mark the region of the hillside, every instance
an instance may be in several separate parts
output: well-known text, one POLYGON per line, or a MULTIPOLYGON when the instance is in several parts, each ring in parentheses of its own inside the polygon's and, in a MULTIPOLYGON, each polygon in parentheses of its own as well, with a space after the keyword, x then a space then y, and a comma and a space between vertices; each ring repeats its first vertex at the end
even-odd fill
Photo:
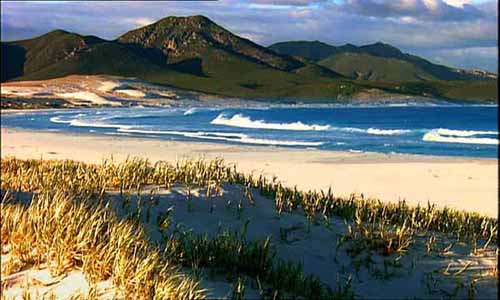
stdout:
POLYGON ((2 42, 1 47, 2 64, 1 69, 2 81, 44 80, 72 75, 110 75, 136 78, 157 84, 217 95, 277 101, 298 98, 309 101, 346 101, 360 93, 368 95, 377 89, 374 98, 380 99, 381 93, 400 94, 441 98, 452 100, 497 101, 496 90, 497 80, 484 80, 485 89, 467 88, 475 83, 469 79, 482 79, 481 73, 452 71, 456 79, 460 79, 460 88, 467 91, 463 95, 449 91, 458 84, 448 81, 450 68, 432 64, 420 58, 402 53, 397 48, 384 44, 377 44, 359 47, 348 45, 336 47, 319 42, 304 42, 299 45, 298 50, 286 53, 288 42, 274 47, 266 48, 232 33, 203 16, 187 17, 168 17, 150 25, 133 30, 111 41, 92 36, 84 36, 62 30, 56 30, 35 38, 20 41, 2 42), (394 81, 417 82, 423 80, 425 84, 406 89, 395 88, 394 81), (301 45, 307 46, 303 52, 301 45))
POLYGON ((192 17, 168 17, 150 25, 128 32, 118 38, 118 42, 136 44, 146 48, 152 48, 159 49, 165 56, 169 64, 183 61, 203 58, 206 53, 211 50, 216 50, 217 54, 214 59, 224 60, 225 56, 239 56, 249 61, 263 64, 277 69, 286 71, 294 69, 303 65, 300 61, 280 55, 248 40, 237 36, 216 24, 207 18, 202 16, 194 16, 192 17))
POLYGON ((388 58, 361 53, 346 52, 331 56, 318 62, 318 64, 333 71, 337 72, 348 78, 365 80, 382 81, 407 81, 434 80, 436 78, 413 64, 403 60, 392 58, 388 58))
POLYGON ((319 61, 339 52, 338 48, 319 41, 298 41, 294 42, 283 42, 275 43, 268 48, 280 54, 302 57, 308 60, 313 61, 319 61))
POLYGON ((492 74, 487 72, 483 73, 475 73, 448 67, 430 62, 420 57, 404 53, 394 46, 380 42, 368 45, 360 46, 355 46, 351 44, 347 44, 342 46, 334 46, 316 41, 293 41, 273 44, 269 48, 281 54, 299 56, 317 63, 343 75, 356 79, 383 80, 387 79, 399 81, 412 80, 475 80, 488 79, 492 74))

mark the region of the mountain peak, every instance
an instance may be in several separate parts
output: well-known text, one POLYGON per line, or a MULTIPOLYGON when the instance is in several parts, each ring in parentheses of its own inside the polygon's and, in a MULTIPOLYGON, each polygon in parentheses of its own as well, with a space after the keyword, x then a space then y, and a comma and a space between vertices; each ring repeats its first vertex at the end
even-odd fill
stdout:
POLYGON ((203 26, 211 25, 216 24, 208 18, 202 15, 196 15, 192 16, 180 16, 182 17, 174 16, 169 16, 162 19, 153 24, 162 25, 167 25, 186 26, 193 25, 198 27, 203 26))
POLYGON ((366 53, 377 56, 385 57, 398 58, 404 58, 405 54, 403 53, 397 48, 389 44, 385 43, 379 41, 373 44, 366 45, 359 47, 359 50, 366 53))
POLYGON ((69 34, 71 33, 67 31, 62 29, 56 29, 54 30, 53 30, 47 33, 49 35, 56 35, 69 34))
POLYGON ((168 64, 174 64, 195 59, 196 60, 202 59, 206 54, 211 53, 220 59, 227 55, 235 55, 249 59, 253 61, 257 61, 282 70, 290 70, 302 65, 302 63, 294 59, 280 56, 266 48, 256 44, 251 41, 238 36, 218 25, 205 16, 199 15, 194 16, 180 17, 166 17, 152 24, 130 31, 119 37, 118 41, 122 43, 139 45, 148 48, 155 48, 161 51, 164 55, 168 64))

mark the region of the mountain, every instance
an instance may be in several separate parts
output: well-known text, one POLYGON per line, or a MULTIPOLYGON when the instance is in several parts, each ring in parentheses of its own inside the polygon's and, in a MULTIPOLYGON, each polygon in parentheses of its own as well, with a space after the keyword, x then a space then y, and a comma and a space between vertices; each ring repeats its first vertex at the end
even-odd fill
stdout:
POLYGON ((287 55, 302 57, 308 60, 313 61, 319 61, 337 53, 338 53, 337 47, 318 41, 295 41, 291 42, 281 42, 273 44, 268 48, 280 54, 287 55))
POLYGON ((203 16, 195 16, 191 17, 168 17, 150 25, 128 32, 118 38, 118 42, 139 45, 146 48, 153 48, 158 49, 165 55, 166 59, 169 64, 189 60, 199 59, 203 60, 208 53, 213 52, 213 59, 224 61, 226 56, 236 56, 252 62, 263 64, 280 70, 289 71, 297 68, 303 66, 303 63, 290 57, 275 54, 275 52, 256 44, 249 40, 237 36, 216 24, 209 19, 203 16))
POLYGON ((377 56, 361 53, 345 52, 331 56, 318 62, 319 65, 341 74, 346 77, 359 80, 386 81, 409 81, 433 80, 438 79, 411 63, 406 61, 393 58, 377 56))
POLYGON ((482 78, 480 72, 453 72, 454 77, 449 75, 451 68, 432 64, 424 59, 402 53, 397 48, 384 44, 376 44, 359 47, 350 44, 338 48, 319 42, 283 43, 267 48, 232 33, 203 16, 186 17, 167 17, 149 25, 128 32, 114 40, 105 40, 95 36, 85 36, 61 30, 56 30, 32 39, 1 43, 1 80, 43 80, 75 74, 84 75, 97 75, 102 74, 137 78, 151 83, 218 95, 273 100, 299 98, 303 101, 316 101, 320 98, 330 102, 354 97, 361 92, 365 96, 374 90, 392 94, 402 94, 450 99, 480 101, 497 101, 497 80, 468 80, 482 78), (468 91, 465 97, 452 92, 457 86, 468 91), (297 50, 287 52, 290 44, 297 50), (446 77, 462 81, 440 80, 446 77))
POLYGON ((306 59, 314 62, 340 74, 353 79, 358 79, 379 81, 438 80, 477 80, 491 78, 495 77, 490 73, 484 74, 480 72, 469 72, 432 63, 420 57, 404 53, 394 46, 380 42, 368 45, 360 46, 356 46, 349 44, 337 47, 324 43, 316 41, 293 41, 291 42, 283 42, 272 45, 268 47, 280 54, 287 55, 300 56, 306 59))
POLYGON ((22 80, 31 80, 55 78, 73 74, 103 74, 127 76, 135 76, 145 72, 163 72, 168 69, 161 65, 161 56, 154 51, 129 45, 124 45, 108 41, 92 36, 85 36, 60 30, 55 30, 39 37, 27 40, 2 43, 2 81, 14 78, 22 80), (4 58, 9 63, 4 71, 3 62, 4 58))

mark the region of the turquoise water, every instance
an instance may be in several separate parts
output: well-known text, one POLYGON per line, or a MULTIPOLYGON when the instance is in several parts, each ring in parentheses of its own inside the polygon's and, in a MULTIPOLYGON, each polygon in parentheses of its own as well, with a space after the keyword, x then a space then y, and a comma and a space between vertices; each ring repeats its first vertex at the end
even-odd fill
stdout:
POLYGON ((403 153, 435 155, 478 157, 497 157, 498 149, 498 106, 447 106, 384 106, 364 107, 348 106, 326 107, 310 107, 212 108, 208 107, 174 108, 143 107, 86 109, 14 114, 2 116, 2 126, 42 130, 109 135, 120 135, 175 140, 204 141, 237 144, 245 144, 362 152, 403 153))

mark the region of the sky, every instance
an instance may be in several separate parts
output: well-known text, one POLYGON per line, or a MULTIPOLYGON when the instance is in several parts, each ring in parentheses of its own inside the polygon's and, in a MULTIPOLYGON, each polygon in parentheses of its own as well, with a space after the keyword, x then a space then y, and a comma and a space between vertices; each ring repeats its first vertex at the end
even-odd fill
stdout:
POLYGON ((317 40, 334 45, 352 44, 361 45, 382 41, 399 48, 404 52, 423 56, 433 62, 466 69, 478 68, 498 73, 498 0, 230 0, 208 1, 14 1, 1 0, 1 40, 7 41, 34 37, 55 29, 62 29, 87 35, 95 35, 107 39, 114 39, 129 30, 149 24, 167 16, 204 15, 230 31, 265 46, 277 42, 295 40, 317 40))

